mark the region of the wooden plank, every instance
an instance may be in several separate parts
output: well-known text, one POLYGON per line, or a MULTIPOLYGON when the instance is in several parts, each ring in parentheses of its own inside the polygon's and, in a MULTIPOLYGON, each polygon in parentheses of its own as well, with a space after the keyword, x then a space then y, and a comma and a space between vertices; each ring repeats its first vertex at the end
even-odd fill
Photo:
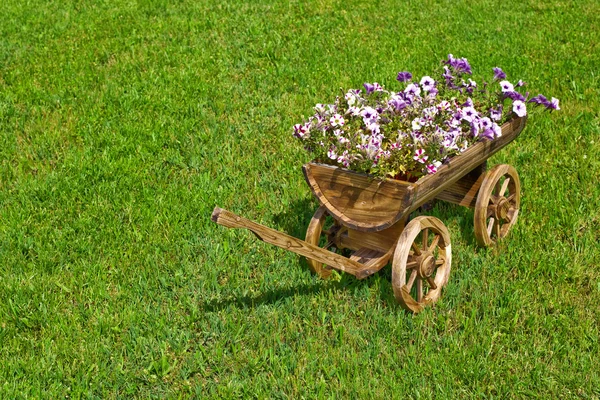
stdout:
POLYGON ((350 171, 329 165, 310 163, 303 166, 304 175, 309 186, 321 204, 337 219, 347 227, 367 232, 374 232, 383 230, 391 226, 401 218, 404 210, 412 204, 412 183, 389 179, 376 179, 371 176, 350 171))
POLYGON ((284 249, 325 264, 339 270, 355 275, 365 267, 362 264, 299 239, 239 216, 229 211, 215 207, 211 217, 212 221, 229 228, 243 228, 252 231, 259 239, 263 241, 284 249))
POLYGON ((414 200, 412 206, 405 212, 409 213, 417 209, 419 206, 433 198, 443 191, 451 186, 490 157, 515 139, 520 134, 524 127, 526 122, 527 116, 523 117, 516 117, 502 125, 502 136, 490 141, 480 141, 473 145, 460 155, 453 158, 446 164, 442 165, 435 174, 425 176, 418 180, 414 185, 414 200))
POLYGON ((357 272, 356 277, 359 279, 363 279, 377 272, 387 264, 391 256, 391 252, 387 253, 382 252, 366 248, 361 248, 350 257, 350 260, 356 261, 363 265, 363 268, 357 272))
POLYGON ((434 198, 460 205, 465 207, 474 208, 475 206, 479 189, 483 181, 485 172, 485 162, 467 174, 438 194, 434 198))
POLYGON ((398 239, 404 228, 405 220, 401 220, 390 227, 378 232, 365 232, 352 229, 349 229, 346 234, 340 237, 340 246, 343 248, 349 248, 353 250, 357 250, 361 248, 367 248, 386 253, 391 248, 395 246, 398 239))

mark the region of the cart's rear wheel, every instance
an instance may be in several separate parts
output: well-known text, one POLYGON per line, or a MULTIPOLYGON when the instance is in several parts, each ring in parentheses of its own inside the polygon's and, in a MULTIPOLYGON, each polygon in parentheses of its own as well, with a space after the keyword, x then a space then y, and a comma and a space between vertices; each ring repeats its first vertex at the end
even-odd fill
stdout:
POLYGON ((437 218, 428 216, 419 216, 409 222, 401 234, 393 257, 392 272, 392 282, 395 298, 403 308, 416 313, 422 311, 424 307, 433 303, 439 299, 442 288, 448 281, 451 265, 451 246, 449 233, 442 221, 437 218))
POLYGON ((512 166, 505 164, 501 164, 496 166, 486 173, 478 193, 474 215, 474 232, 478 243, 482 246, 492 246, 499 240, 505 237, 516 221, 518 216, 520 204, 520 181, 517 172, 512 166))
MULTIPOLYGON (((305 241, 309 243, 325 249, 336 248, 336 235, 340 234, 343 227, 339 222, 329 215, 326 208, 322 206, 317 209, 307 229, 305 241)), ((328 278, 331 274, 331 269, 324 264, 314 260, 307 258, 307 261, 312 272, 324 279, 328 278)))

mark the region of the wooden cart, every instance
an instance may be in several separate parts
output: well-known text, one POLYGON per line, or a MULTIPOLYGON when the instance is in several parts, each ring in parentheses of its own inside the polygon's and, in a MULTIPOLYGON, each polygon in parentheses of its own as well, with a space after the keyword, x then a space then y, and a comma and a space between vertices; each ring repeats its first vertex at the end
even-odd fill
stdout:
POLYGON ((212 215, 212 221, 230 228, 246 228, 253 232, 259 239, 306 257, 312 271, 323 278, 327 278, 333 269, 346 272, 363 279, 382 269, 392 260, 392 284, 395 297, 402 307, 416 313, 439 298, 443 286, 447 283, 451 267, 451 245, 449 232, 441 220, 427 215, 409 219, 410 214, 432 199, 439 199, 474 209, 474 231, 478 244, 489 247, 505 236, 517 219, 520 203, 520 181, 516 171, 511 165, 501 164, 486 171, 486 160, 517 137, 525 126, 526 118, 515 117, 502 125, 502 135, 494 140, 478 142, 439 168, 437 173, 425 176, 413 183, 390 179, 383 180, 329 165, 310 163, 303 166, 305 178, 320 204, 308 227, 305 240, 298 239, 216 207, 212 215))

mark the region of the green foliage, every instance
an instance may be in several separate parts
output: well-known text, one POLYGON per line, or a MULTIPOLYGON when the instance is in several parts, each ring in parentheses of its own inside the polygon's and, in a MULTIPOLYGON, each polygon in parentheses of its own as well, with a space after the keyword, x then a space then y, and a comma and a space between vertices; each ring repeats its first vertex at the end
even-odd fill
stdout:
POLYGON ((0 48, 0 398, 221 398, 486 397, 599 398, 600 378, 598 371, 600 305, 600 80, 600 6, 597 1, 417 2, 379 1, 246 2, 200 1, 13 1, 3 2, 0 48), (340 87, 359 87, 363 82, 377 81, 389 87, 400 68, 422 76, 449 53, 468 58, 475 71, 501 66, 509 77, 520 77, 532 87, 561 99, 561 113, 533 117, 519 139, 492 158, 489 164, 510 163, 518 169, 523 187, 520 219, 508 238, 493 250, 476 247, 470 210, 439 202, 429 214, 442 218, 452 235, 453 271, 439 304, 416 316, 405 314, 393 301, 389 268, 362 282, 343 274, 328 282, 317 280, 298 256, 259 242, 246 232, 225 229, 209 221, 215 204, 302 238, 316 205, 299 170, 309 156, 290 141, 290 126, 322 98, 334 98, 340 87))

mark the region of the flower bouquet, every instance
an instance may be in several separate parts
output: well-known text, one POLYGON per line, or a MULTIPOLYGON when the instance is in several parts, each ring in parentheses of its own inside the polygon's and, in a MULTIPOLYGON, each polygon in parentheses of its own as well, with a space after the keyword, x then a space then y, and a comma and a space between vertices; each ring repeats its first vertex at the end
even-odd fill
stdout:
POLYGON ((527 104, 540 105, 549 110, 559 110, 559 102, 555 97, 549 100, 541 94, 529 99, 529 93, 522 94, 525 83, 520 80, 514 84, 506 80, 506 74, 499 68, 494 68, 492 81, 478 83, 470 78, 473 72, 466 58, 454 58, 451 54, 443 62, 443 71, 437 79, 427 76, 414 81, 411 72, 399 72, 397 78, 401 85, 401 91, 389 91, 376 82, 364 84, 364 89, 350 89, 331 104, 316 104, 315 114, 303 123, 295 125, 293 135, 303 143, 306 150, 311 153, 315 162, 337 166, 383 178, 391 178, 413 181, 425 175, 436 173, 439 167, 454 156, 463 152, 476 142, 484 140, 493 140, 501 135, 501 125, 513 116, 524 117, 527 113, 527 104))

